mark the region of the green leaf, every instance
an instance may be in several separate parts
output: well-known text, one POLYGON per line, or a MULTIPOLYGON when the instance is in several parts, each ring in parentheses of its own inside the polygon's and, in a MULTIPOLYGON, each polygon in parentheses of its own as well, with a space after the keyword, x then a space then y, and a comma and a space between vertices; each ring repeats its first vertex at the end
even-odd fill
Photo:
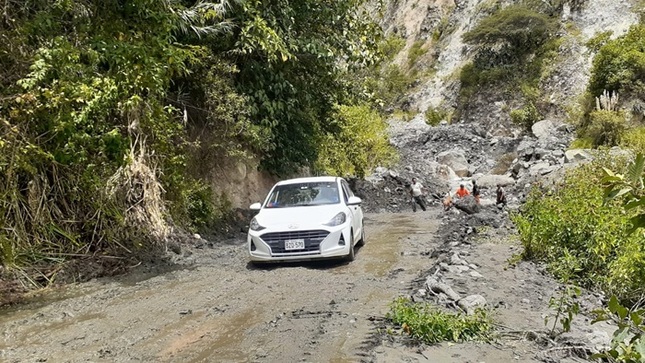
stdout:
POLYGON ((628 327, 623 327, 625 328, 618 329, 614 332, 614 336, 612 340, 615 344, 619 344, 624 342, 627 338, 629 336, 630 332, 628 327))
POLYGON ((642 178, 643 172, 645 168, 645 157, 640 152, 636 157, 633 163, 629 164, 626 176, 629 182, 636 185, 640 188, 644 187, 642 186, 642 178))
POLYGON ((630 222, 632 226, 629 230, 628 233, 634 233, 637 229, 641 228, 645 228, 645 214, 640 214, 630 219, 630 222))
POLYGON ((634 350, 640 355, 641 361, 645 358, 645 337, 641 335, 637 341, 633 344, 634 350))
POLYGON ((621 306, 616 296, 614 294, 610 299, 608 303, 608 308, 610 312, 616 314, 618 310, 621 306))
POLYGON ((643 320, 642 316, 637 312, 633 312, 631 313, 630 314, 630 318, 633 323, 637 326, 640 326, 643 320))

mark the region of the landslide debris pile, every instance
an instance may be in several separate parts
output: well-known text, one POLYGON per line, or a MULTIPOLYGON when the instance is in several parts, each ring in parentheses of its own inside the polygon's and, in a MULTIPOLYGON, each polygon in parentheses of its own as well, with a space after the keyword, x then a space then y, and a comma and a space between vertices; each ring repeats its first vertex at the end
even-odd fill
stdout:
POLYGON ((475 124, 442 124, 433 127, 425 124, 420 117, 408 123, 393 121, 390 126, 391 143, 398 149, 400 156, 399 164, 390 169, 379 168, 364 180, 354 180, 354 190, 364 201, 364 208, 371 212, 397 212, 411 209, 411 199, 406 188, 414 176, 429 190, 426 198, 430 205, 439 203, 448 192, 454 192, 462 182, 471 190, 473 179, 482 188, 483 205, 493 202, 496 185, 502 185, 506 190, 511 206, 517 207, 524 198, 532 184, 559 175, 559 171, 570 165, 590 160, 593 155, 587 150, 578 149, 566 150, 574 135, 572 125, 546 119, 533 125, 531 132, 524 135, 518 130, 487 130, 475 124))

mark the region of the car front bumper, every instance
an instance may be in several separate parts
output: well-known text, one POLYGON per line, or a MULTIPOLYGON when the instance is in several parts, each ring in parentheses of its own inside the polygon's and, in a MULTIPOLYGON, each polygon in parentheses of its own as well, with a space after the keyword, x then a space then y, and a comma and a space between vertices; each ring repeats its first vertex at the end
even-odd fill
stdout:
POLYGON ((271 230, 266 229, 259 231, 254 231, 250 230, 247 237, 247 246, 251 261, 262 262, 298 261, 307 260, 345 257, 349 254, 351 245, 351 226, 348 222, 336 227, 319 226, 313 229, 293 231, 271 230), (284 250, 284 241, 289 239, 304 239, 307 247, 303 250, 284 250))

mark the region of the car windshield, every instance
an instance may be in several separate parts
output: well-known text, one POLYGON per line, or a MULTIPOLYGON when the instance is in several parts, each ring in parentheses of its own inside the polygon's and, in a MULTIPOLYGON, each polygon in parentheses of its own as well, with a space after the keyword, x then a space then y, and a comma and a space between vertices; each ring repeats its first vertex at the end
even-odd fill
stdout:
POLYGON ((306 206, 313 206, 335 204, 340 203, 339 190, 336 182, 310 182, 308 183, 301 183, 281 185, 275 187, 267 201, 265 208, 280 208, 306 206))

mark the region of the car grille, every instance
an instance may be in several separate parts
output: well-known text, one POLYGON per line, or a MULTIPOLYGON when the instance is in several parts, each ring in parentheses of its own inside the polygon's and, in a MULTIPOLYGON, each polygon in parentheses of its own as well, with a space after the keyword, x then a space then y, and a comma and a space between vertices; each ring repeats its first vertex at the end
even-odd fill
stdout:
POLYGON ((308 254, 313 254, 320 253, 319 247, 321 242, 326 238, 329 232, 324 230, 313 230, 309 231, 301 231, 279 232, 266 233, 260 236, 261 239, 269 245, 273 254, 301 254, 309 252, 308 254), (293 250, 285 251, 284 244, 285 240, 290 240, 292 239, 303 239, 305 243, 305 249, 293 250))

